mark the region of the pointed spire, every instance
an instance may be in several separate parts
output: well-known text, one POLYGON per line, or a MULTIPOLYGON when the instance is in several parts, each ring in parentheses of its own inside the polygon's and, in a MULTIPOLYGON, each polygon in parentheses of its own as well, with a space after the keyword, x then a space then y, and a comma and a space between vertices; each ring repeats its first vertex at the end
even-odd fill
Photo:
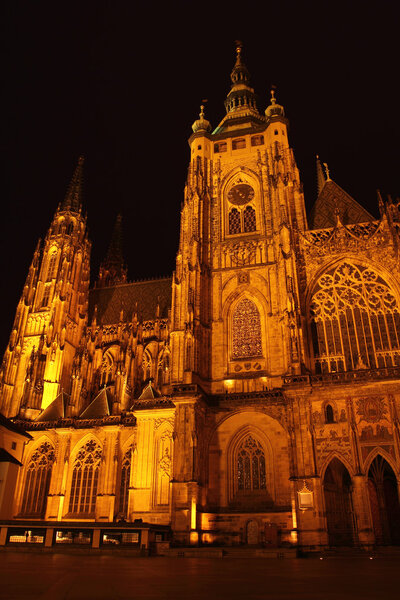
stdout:
POLYGON ((259 117, 256 105, 256 100, 254 90, 250 85, 250 75, 248 70, 242 59, 242 53, 243 45, 241 41, 236 41, 236 61, 231 74, 231 80, 232 82, 231 89, 225 101, 226 113, 240 112, 253 113, 259 117))
POLYGON ((65 211, 80 212, 82 207, 82 191, 83 171, 84 157, 80 156, 65 197, 63 201, 60 206, 60 211, 65 211))
POLYGON ((118 214, 114 227, 110 243, 106 257, 100 267, 99 278, 96 287, 104 287, 121 283, 125 283, 127 279, 127 270, 124 264, 123 253, 122 230, 122 215, 118 214))
POLYGON ((319 155, 316 155, 316 159, 317 177, 317 189, 318 195, 320 194, 326 182, 321 163, 319 157, 319 155))

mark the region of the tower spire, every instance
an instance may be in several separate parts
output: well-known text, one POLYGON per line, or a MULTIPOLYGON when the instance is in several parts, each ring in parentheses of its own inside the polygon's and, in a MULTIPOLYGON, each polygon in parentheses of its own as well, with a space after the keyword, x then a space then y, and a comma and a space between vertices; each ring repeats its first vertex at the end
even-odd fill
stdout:
POLYGON ((122 219, 122 215, 118 213, 111 238, 110 244, 105 258, 100 267, 99 276, 97 287, 105 287, 110 285, 114 285, 127 282, 127 270, 124 264, 123 253, 122 219))
POLYGON ((242 53, 243 45, 241 41, 236 41, 236 61, 231 74, 231 80, 232 82, 231 89, 225 101, 225 107, 228 114, 233 113, 244 114, 242 115, 253 114, 259 116, 256 105, 256 99, 254 90, 250 85, 250 74, 242 58, 242 53))
POLYGON ((65 211, 80 212, 82 205, 82 191, 83 171, 84 157, 80 156, 72 178, 68 187, 66 195, 62 203, 61 202, 60 210, 65 211))

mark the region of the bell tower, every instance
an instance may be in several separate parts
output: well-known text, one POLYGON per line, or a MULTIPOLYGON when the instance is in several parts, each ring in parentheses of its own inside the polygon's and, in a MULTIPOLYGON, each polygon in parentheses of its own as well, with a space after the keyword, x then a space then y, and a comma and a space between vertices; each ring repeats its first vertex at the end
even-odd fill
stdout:
POLYGON ((251 392, 282 385, 284 374, 300 372, 302 360, 302 339, 295 249, 297 233, 306 228, 305 206, 299 174, 288 138, 288 124, 283 107, 277 101, 274 88, 264 115, 258 111, 254 90, 250 84, 250 74, 242 59, 242 44, 237 41, 235 62, 231 75, 231 88, 225 101, 226 114, 213 132, 202 107, 189 141, 191 155, 181 215, 181 232, 173 283, 171 343, 174 356, 172 380, 176 383, 199 383, 208 393, 251 392))
POLYGON ((16 313, 13 328, 3 361, 1 389, 1 410, 7 417, 13 417, 20 413, 32 419, 53 401, 62 389, 69 394, 71 383, 70 378, 73 359, 86 324, 88 303, 90 244, 87 234, 86 218, 82 213, 82 180, 83 158, 80 158, 65 197, 58 207, 43 243, 39 240, 16 313))

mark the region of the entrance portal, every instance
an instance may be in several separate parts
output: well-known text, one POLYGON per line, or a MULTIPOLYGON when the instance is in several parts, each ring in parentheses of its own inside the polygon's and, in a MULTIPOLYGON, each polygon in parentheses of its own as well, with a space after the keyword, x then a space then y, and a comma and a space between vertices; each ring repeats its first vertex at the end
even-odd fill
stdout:
POLYGON ((329 543, 334 546, 353 545, 354 541, 353 513, 351 491, 351 479, 347 470, 341 462, 335 457, 328 466, 325 473, 324 480, 324 492, 329 543))
POLYGON ((382 456, 378 455, 371 464, 368 474, 368 484, 370 504, 372 518, 376 544, 383 545, 400 544, 400 508, 396 476, 388 463, 382 456))

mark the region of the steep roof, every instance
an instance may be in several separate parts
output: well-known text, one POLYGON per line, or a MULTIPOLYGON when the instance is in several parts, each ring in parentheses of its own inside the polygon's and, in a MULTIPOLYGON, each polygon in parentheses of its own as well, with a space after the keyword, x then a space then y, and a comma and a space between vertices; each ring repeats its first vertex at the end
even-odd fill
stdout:
POLYGON ((335 210, 338 210, 342 223, 346 225, 374 220, 374 217, 353 198, 338 185, 330 179, 325 182, 311 211, 309 219, 309 225, 310 229, 318 229, 334 227, 336 223, 335 210))
POLYGON ((168 277, 166 278, 149 280, 103 288, 97 288, 90 290, 89 297, 89 322, 91 321, 94 311, 96 305, 97 307, 97 322, 102 325, 114 324, 119 322, 121 309, 123 310, 125 319, 131 319, 133 313, 136 309, 139 320, 150 320, 156 317, 157 304, 160 303, 160 317, 168 317, 168 310, 171 306, 172 284, 172 278, 168 277))
POLYGON ((63 391, 61 392, 53 401, 35 420, 36 422, 55 421, 61 418, 66 418, 66 411, 70 396, 63 391))
POLYGON ((0 448, 0 462, 9 462, 15 464, 22 467, 22 463, 19 461, 6 450, 4 448, 0 448))
POLYGON ((31 436, 24 430, 12 421, 6 417, 1 413, 0 414, 0 426, 4 427, 10 431, 17 433, 31 439, 31 436))
POLYGON ((79 418, 86 419, 94 419, 101 418, 106 416, 110 416, 112 411, 112 398, 110 392, 104 387, 89 405, 81 414, 79 418))

